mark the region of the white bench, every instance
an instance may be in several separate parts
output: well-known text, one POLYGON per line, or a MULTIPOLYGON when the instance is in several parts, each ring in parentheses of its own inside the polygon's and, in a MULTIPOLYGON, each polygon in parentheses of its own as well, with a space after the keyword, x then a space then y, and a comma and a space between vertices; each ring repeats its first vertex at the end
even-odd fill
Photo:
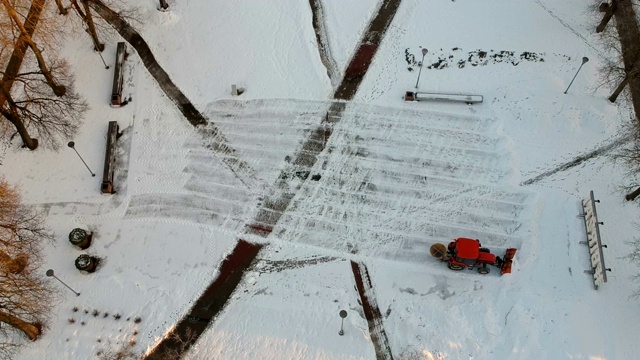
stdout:
POLYGON ((607 247, 606 245, 602 245, 599 230, 599 225, 603 225, 603 222, 598 221, 595 203, 599 202, 599 200, 595 200, 593 191, 591 191, 589 199, 582 201, 583 212, 580 216, 584 218, 587 240, 580 243, 588 246, 591 266, 592 270, 585 270, 585 273, 592 274, 595 289, 597 290, 600 285, 607 282, 606 271, 611 271, 611 268, 606 268, 602 249, 607 247))
POLYGON ((405 101, 442 101, 459 102, 463 102, 468 104, 481 103, 483 102, 483 95, 452 94, 428 93, 416 92, 406 91, 404 98, 405 101))

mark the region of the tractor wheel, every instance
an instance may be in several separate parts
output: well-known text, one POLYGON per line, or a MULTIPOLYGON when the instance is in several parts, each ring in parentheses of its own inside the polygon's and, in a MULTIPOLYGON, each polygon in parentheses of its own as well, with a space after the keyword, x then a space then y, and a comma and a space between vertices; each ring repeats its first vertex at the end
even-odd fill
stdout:
POLYGON ((489 273, 490 271, 490 269, 489 268, 485 266, 482 266, 478 268, 478 271, 479 273, 484 275, 489 273))
POLYGON ((490 253, 490 250, 487 248, 482 247, 478 250, 481 252, 488 253, 490 253))
POLYGON ((449 269, 456 271, 458 271, 463 270, 463 266, 455 264, 449 263, 448 265, 449 269))

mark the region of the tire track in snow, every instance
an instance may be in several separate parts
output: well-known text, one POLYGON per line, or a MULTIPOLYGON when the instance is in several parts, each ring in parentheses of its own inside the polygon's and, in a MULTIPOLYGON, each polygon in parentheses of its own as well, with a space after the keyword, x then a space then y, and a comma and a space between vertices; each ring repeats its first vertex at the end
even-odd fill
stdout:
POLYGON ((550 9, 546 6, 539 0, 533 0, 551 16, 561 23, 563 27, 564 27, 570 31, 579 38, 599 56, 603 60, 607 61, 609 57, 604 54, 596 47, 591 44, 588 39, 587 39, 558 16, 550 9))
POLYGON ((604 155, 617 148, 624 145, 633 139, 633 136, 627 136, 616 139, 608 144, 606 144, 587 153, 578 156, 570 161, 557 166, 534 177, 522 182, 520 185, 525 186, 534 184, 546 178, 556 174, 570 169, 594 158, 604 155))
MULTIPOLYGON (((343 118, 335 126, 327 150, 321 156, 321 166, 313 166, 312 172, 323 176, 317 181, 305 182, 295 195, 286 211, 277 211, 268 215, 281 218, 275 230, 277 236, 284 241, 297 242, 341 252, 350 252, 356 248, 359 255, 406 261, 423 260, 428 248, 424 242, 425 238, 443 241, 461 235, 482 238, 487 245, 501 246, 508 243, 522 243, 521 230, 529 196, 525 193, 494 186, 508 179, 508 142, 494 134, 498 126, 487 119, 481 120, 484 132, 466 131, 465 126, 477 130, 479 122, 468 119, 462 122, 455 122, 455 116, 449 115, 459 137, 454 140, 431 135, 429 112, 412 112, 411 116, 397 109, 379 108, 365 116, 352 111, 350 106, 340 114, 343 118), (448 148, 450 143, 473 147, 475 143, 483 143, 483 152, 448 148), (362 138, 360 130, 362 124, 378 124, 365 130, 370 134, 380 134, 374 138, 362 138), (413 133, 400 147, 392 151, 396 139, 407 132, 413 133), (423 136, 433 141, 427 146, 422 145, 423 136)), ((446 134, 446 117, 435 126, 446 134)))

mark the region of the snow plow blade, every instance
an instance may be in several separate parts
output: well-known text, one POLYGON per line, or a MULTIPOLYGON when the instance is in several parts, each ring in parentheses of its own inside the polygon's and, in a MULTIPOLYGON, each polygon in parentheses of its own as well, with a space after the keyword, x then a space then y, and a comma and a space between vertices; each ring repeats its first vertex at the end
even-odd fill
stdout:
POLYGON ((513 248, 508 248, 506 251, 501 268, 501 273, 502 275, 511 273, 511 271, 513 259, 516 253, 517 249, 513 248))

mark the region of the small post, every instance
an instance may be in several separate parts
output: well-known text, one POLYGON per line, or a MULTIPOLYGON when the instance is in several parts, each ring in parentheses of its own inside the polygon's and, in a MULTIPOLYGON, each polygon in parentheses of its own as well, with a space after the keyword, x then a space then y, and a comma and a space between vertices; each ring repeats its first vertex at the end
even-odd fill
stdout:
POLYGON ((339 315, 341 318, 341 328, 339 332, 340 337, 341 336, 344 335, 343 327, 344 319, 345 318, 347 317, 347 312, 345 310, 341 310, 339 313, 339 315))
POLYGON ((169 6, 166 0, 159 0, 160 6, 158 9, 158 10, 163 11, 165 11, 169 6))
POLYGON ((68 147, 72 148, 77 154, 82 161, 93 177, 95 177, 95 173, 93 173, 86 163, 77 151, 74 146, 76 144, 72 141, 71 140, 68 144, 68 147))
POLYGON ((567 94, 568 91, 573 82, 577 76, 579 72, 583 65, 589 61, 588 57, 583 57, 582 60, 582 62, 576 73, 571 81, 569 85, 565 91, 564 94, 567 94))
POLYGON ((231 89, 231 95, 233 96, 237 96, 239 95, 236 84, 232 84, 231 89))
POLYGON ((80 294, 81 293, 77 292, 70 287, 56 276, 55 277, 54 270, 52 269, 50 269, 46 271, 46 275, 49 277, 53 277, 63 284, 66 287, 73 292, 76 296, 80 296, 80 294))
POLYGON ((428 51, 426 48, 423 48, 422 51, 422 59, 420 63, 420 66, 419 73, 415 87, 417 90, 419 82, 420 78, 421 72, 423 65, 425 55, 429 52, 428 51))

